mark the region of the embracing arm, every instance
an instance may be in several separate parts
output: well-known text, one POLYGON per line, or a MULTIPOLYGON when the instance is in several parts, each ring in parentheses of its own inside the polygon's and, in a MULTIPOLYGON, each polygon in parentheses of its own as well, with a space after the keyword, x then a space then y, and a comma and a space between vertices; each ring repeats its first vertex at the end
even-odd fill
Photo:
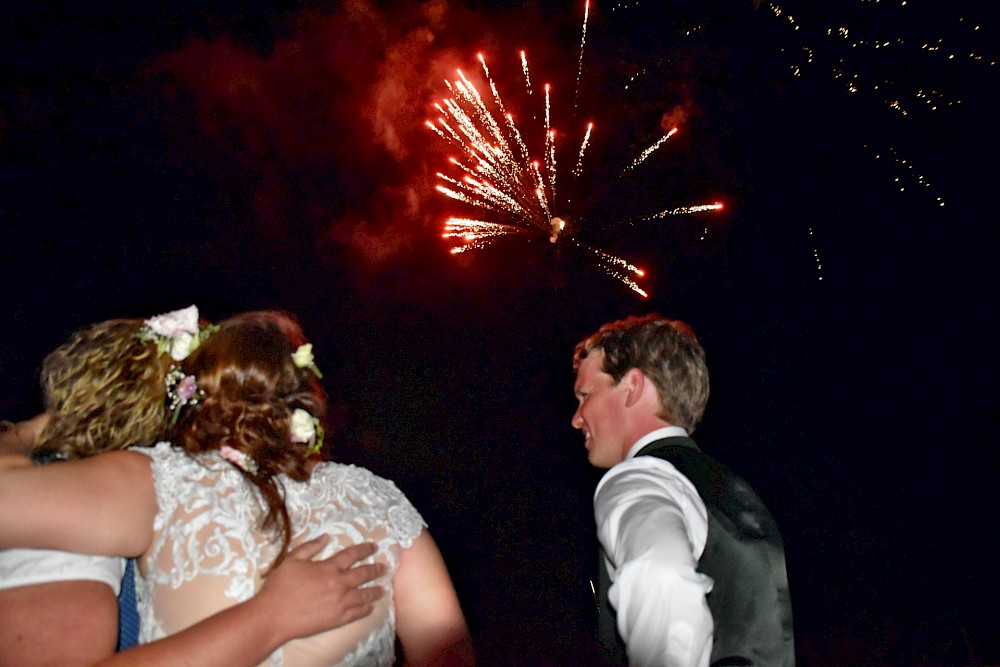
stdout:
POLYGON ((444 561, 432 537, 425 529, 409 548, 403 550, 397 572, 393 579, 395 607, 397 620, 397 633, 403 650, 404 664, 416 666, 463 666, 475 664, 474 651, 465 619, 444 561))
POLYGON ((152 526, 158 509, 149 457, 136 452, 119 451, 81 460, 36 467, 22 467, 0 471, 0 548, 23 547, 47 548, 93 554, 138 556, 144 552, 152 540, 152 526))
POLYGON ((666 463, 645 456, 618 464, 601 481, 595 494, 595 515, 599 540, 611 564, 612 585, 608 592, 609 601, 616 612, 618 629, 625 643, 630 665, 638 666, 707 667, 711 655, 713 622, 706 598, 713 580, 695 570, 707 536, 707 517, 703 503, 694 488, 666 463))
POLYGON ((221 612, 173 636, 114 654, 119 610, 112 588, 104 582, 84 580, 61 581, 0 590, 0 614, 5 620, 0 629, 0 666, 58 665, 68 667, 142 665, 169 667, 188 665, 257 665, 285 642, 344 625, 369 614, 383 590, 376 586, 358 587, 385 574, 384 564, 354 565, 376 552, 374 544, 360 544, 348 548, 323 561, 311 561, 329 542, 328 536, 298 546, 267 578, 260 592, 253 598, 221 612))
POLYGON ((305 543, 297 548, 267 577, 261 590, 250 600, 227 609, 173 636, 119 653, 97 664, 108 667, 135 665, 156 665, 160 667, 214 665, 258 665, 275 650, 292 639, 309 636, 350 623, 371 613, 374 603, 383 593, 383 588, 375 586, 358 587, 384 574, 384 564, 354 565, 375 553, 375 544, 360 544, 344 549, 326 560, 311 561, 328 544, 329 538, 325 537, 305 543))
POLYGON ((94 664, 114 652, 118 627, 118 604, 112 588, 105 581, 87 580, 73 580, 24 585, 0 590, 0 618, 4 619, 0 627, 0 667, 36 667, 58 665, 62 667, 81 667, 94 664))

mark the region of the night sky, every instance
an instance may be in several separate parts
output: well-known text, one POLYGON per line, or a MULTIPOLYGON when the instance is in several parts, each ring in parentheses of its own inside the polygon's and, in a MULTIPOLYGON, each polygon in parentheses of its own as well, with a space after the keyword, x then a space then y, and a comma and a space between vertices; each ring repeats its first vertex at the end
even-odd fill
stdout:
POLYGON ((592 2, 578 94, 582 1, 430 3, 302 2, 174 2, 169 12, 117 2, 12 2, 0 20, 0 274, 5 324, 0 330, 0 418, 21 419, 38 412, 40 359, 79 326, 111 317, 146 316, 196 303, 210 320, 261 307, 292 311, 314 342, 333 406, 334 456, 394 479, 423 513, 449 564, 484 665, 574 665, 592 662, 595 616, 588 581, 597 565, 590 501, 599 473, 588 467, 580 435, 572 429, 572 345, 605 321, 652 310, 692 323, 706 348, 714 387, 697 442, 750 480, 775 515, 785 537, 800 665, 963 665, 999 663, 995 437, 996 299, 997 14, 991 3, 868 2, 592 2), (539 95, 526 96, 517 53, 527 50, 533 83, 551 82, 564 196, 573 198, 574 239, 643 267, 643 299, 573 244, 541 235, 501 238, 486 248, 453 256, 441 233, 444 218, 469 211, 433 190, 450 152, 424 125, 458 67, 482 83, 476 53, 483 52, 529 143, 541 136, 539 95), (579 180, 568 177, 586 123, 596 127, 579 180), (665 209, 718 201, 720 212, 642 219, 665 209), (681 131, 633 171, 622 169, 674 124, 681 131))

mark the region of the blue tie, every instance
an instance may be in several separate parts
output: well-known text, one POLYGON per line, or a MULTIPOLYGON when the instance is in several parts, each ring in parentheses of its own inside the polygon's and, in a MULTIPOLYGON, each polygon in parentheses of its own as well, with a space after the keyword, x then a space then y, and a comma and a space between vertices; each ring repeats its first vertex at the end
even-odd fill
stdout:
POLYGON ((134 646, 138 643, 139 625, 135 585, 134 559, 127 559, 125 571, 122 581, 120 593, 118 598, 119 606, 119 633, 117 650, 121 651, 134 646))

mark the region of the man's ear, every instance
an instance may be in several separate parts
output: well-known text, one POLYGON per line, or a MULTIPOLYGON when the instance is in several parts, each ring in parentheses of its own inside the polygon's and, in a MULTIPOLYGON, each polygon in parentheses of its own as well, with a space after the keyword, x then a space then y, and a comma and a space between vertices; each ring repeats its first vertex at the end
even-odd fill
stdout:
POLYGON ((632 407, 639 402, 645 390, 648 380, 642 371, 636 368, 633 368, 628 370, 622 378, 622 382, 626 383, 626 407, 632 407))

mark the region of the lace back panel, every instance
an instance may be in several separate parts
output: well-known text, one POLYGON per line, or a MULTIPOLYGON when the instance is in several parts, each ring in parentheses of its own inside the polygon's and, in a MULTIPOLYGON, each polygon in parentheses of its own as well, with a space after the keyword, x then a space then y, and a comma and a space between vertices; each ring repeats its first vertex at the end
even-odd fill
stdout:
MULTIPOLYGON (((253 596, 262 584, 262 577, 277 555, 278 543, 259 526, 267 510, 255 487, 215 452, 192 456, 163 442, 152 448, 135 448, 151 457, 159 509, 154 525, 154 542, 142 561, 143 584, 140 596, 141 643, 178 632, 219 611, 253 596)), ((293 530, 292 547, 328 533, 333 538, 321 557, 327 557, 345 547, 369 540, 379 545, 374 560, 388 564, 388 574, 378 583, 388 590, 371 615, 346 626, 288 644, 273 654, 267 664, 287 667, 389 665, 394 664, 395 626, 391 581, 402 549, 410 547, 425 525, 418 512, 393 483, 359 467, 332 463, 319 463, 307 483, 280 477, 293 530)))

